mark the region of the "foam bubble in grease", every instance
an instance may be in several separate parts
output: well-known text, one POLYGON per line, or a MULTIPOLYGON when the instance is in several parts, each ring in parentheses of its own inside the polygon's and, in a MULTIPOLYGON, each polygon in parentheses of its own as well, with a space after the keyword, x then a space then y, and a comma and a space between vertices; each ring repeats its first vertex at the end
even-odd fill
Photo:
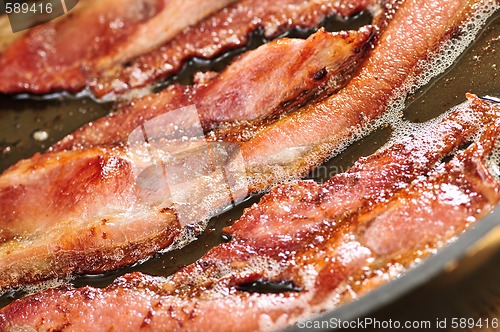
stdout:
MULTIPOLYGON (((414 123, 406 121, 401 118, 393 119, 390 123, 393 128, 393 132, 390 140, 386 143, 382 149, 388 148, 392 145, 400 143, 405 143, 405 145, 410 145, 414 144, 414 138, 420 138, 419 142, 424 141, 438 139, 432 134, 436 124, 440 122, 452 112, 456 112, 458 114, 455 118, 459 117, 465 123, 475 124, 479 128, 483 127, 480 124, 481 118, 478 113, 470 111, 470 101, 466 101, 454 107, 446 112, 435 118, 423 123, 414 123)), ((475 140, 480 136, 481 130, 472 137, 466 137, 466 139, 475 140)), ((449 124, 454 125, 455 121, 449 124)), ((417 152, 419 149, 415 149, 417 152)))
POLYGON ((0 294, 0 296, 14 297, 20 294, 24 293, 27 295, 31 295, 39 293, 51 289, 55 289, 62 286, 68 285, 72 280, 72 278, 68 278, 64 279, 58 278, 60 279, 55 279, 49 280, 34 284, 21 286, 15 289, 12 289, 0 294))
POLYGON ((450 67, 455 61, 475 39, 479 32, 486 22, 500 7, 500 2, 493 0, 487 0, 480 3, 475 3, 470 11, 471 13, 466 19, 460 27, 460 34, 444 42, 442 46, 433 54, 429 56, 430 61, 422 61, 417 71, 421 73, 407 83, 409 86, 404 87, 403 90, 408 90, 409 93, 413 93, 418 89, 428 83, 434 77, 440 74, 450 67))
POLYGON ((495 148, 492 152, 486 159, 485 165, 489 172, 500 181, 500 140, 497 140, 495 148))

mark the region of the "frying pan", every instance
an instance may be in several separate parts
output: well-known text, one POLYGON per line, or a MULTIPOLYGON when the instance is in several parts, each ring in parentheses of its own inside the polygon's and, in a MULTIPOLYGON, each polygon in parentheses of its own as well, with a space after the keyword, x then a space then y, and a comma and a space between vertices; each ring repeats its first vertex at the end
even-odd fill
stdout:
MULTIPOLYGON (((98 102, 90 96, 76 97, 62 93, 41 97, 36 97, 27 95, 9 96, 0 96, 0 172, 20 159, 30 157, 33 153, 42 151, 69 133, 84 124, 108 113, 111 108, 111 104, 98 102)), ((423 122, 433 118, 465 100, 465 93, 470 92, 483 96, 500 96, 500 20, 500 13, 496 13, 474 44, 456 63, 452 69, 434 80, 409 98, 407 107, 404 112, 405 119, 414 122, 423 122)), ((457 240, 418 266, 408 271, 401 277, 373 291, 362 298, 314 318, 310 321, 328 321, 333 318, 347 321, 368 315, 385 304, 389 303, 444 271, 445 267, 464 256, 472 245, 479 242, 487 234, 500 225, 500 207, 479 222, 457 240)), ((129 267, 103 275, 78 277, 73 283, 77 287, 87 285, 98 287, 105 287, 120 275, 134 271, 140 271, 148 274, 165 276, 173 273, 181 267, 196 260, 212 247, 222 242, 222 229, 240 216, 244 208, 258 201, 258 197, 254 197, 237 208, 213 219, 208 228, 195 242, 183 249, 157 256, 142 264, 129 267)), ((311 178, 321 182, 334 175, 335 170, 345 170, 360 157, 372 154, 390 138, 392 131, 390 127, 382 127, 360 141, 355 143, 343 153, 329 161, 325 166, 333 172, 320 176, 312 174, 311 178)), ((242 49, 210 62, 194 59, 173 81, 186 82, 193 72, 202 69, 220 68, 242 49)), ((4 306, 14 299, 23 296, 22 292, 4 294, 0 299, 0 306, 4 306)), ((299 331, 299 326, 292 327, 287 331, 299 331)))

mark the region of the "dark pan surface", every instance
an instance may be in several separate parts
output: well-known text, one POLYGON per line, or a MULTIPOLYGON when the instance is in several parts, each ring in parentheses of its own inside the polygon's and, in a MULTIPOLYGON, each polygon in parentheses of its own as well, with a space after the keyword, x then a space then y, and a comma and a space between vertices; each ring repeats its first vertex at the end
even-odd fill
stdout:
MULTIPOLYGON (((0 172, 17 161, 42 151, 78 127, 109 112, 111 108, 110 104, 98 103, 90 98, 76 98, 58 94, 47 100, 25 96, 0 96, 0 172)), ((406 119, 415 122, 423 122, 443 113, 453 106, 465 101, 465 92, 471 92, 481 96, 490 95, 500 97, 500 13, 497 13, 471 48, 460 58, 452 69, 435 80, 412 96, 404 113, 406 119)), ((368 314, 384 304, 394 300, 418 285, 427 281, 433 276, 441 272, 446 264, 464 255, 468 247, 479 240, 496 225, 500 225, 500 210, 483 220, 456 242, 417 268, 408 272, 406 276, 379 289, 358 301, 326 314, 323 318, 338 317, 345 319, 350 319, 368 314)), ((222 229, 240 216, 244 208, 259 200, 253 198, 238 207, 212 220, 208 229, 195 242, 183 249, 157 256, 142 264, 122 269, 105 275, 80 277, 73 282, 75 286, 89 285, 104 288, 118 276, 133 271, 139 271, 154 275, 167 276, 202 256, 207 250, 223 241, 222 229)), ((391 134, 390 128, 380 128, 366 138, 354 144, 339 156, 335 157, 321 169, 325 170, 310 176, 318 181, 323 181, 337 173, 348 169, 359 157, 369 155, 388 140, 391 134)), ((221 68, 237 51, 211 63, 199 60, 193 60, 174 81, 189 83, 193 71, 200 69, 221 68)), ((334 23, 329 26, 329 30, 352 28, 363 24, 368 20, 366 15, 354 22, 348 22, 347 27, 332 19, 334 23)), ((0 298, 0 307, 5 305, 15 298, 20 297, 24 293, 9 293, 0 298)), ((253 48, 263 42, 256 33, 249 48, 253 48)), ((308 32, 296 31, 292 34, 304 36, 308 32)))

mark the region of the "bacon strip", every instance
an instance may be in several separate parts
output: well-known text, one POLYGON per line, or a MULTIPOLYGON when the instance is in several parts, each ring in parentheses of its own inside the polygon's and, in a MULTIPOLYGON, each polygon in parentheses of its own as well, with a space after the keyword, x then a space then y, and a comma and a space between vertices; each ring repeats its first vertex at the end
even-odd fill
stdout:
POLYGON ((132 131, 146 122, 170 111, 195 104, 201 123, 205 131, 225 122, 260 122, 267 118, 276 117, 288 110, 292 110, 318 95, 331 93, 345 85, 365 53, 373 29, 369 26, 356 31, 329 34, 322 29, 305 40, 285 38, 272 42, 242 56, 221 74, 209 73, 198 76, 198 84, 188 87, 173 85, 160 93, 132 101, 128 106, 109 116, 100 119, 83 127, 57 144, 52 150, 56 151, 76 147, 88 147, 122 143, 126 143, 132 131))
MULTIPOLYGON (((254 173, 270 173, 289 174, 297 178, 304 176, 310 169, 309 165, 320 165, 330 154, 355 133, 385 112, 396 99, 403 97, 414 87, 416 78, 423 70, 422 61, 428 61, 433 52, 438 52, 445 42, 466 32, 461 26, 483 7, 490 7, 490 15, 494 8, 498 9, 498 3, 487 0, 445 0, 441 1, 419 0, 408 0, 398 4, 396 10, 389 11, 391 19, 381 35, 377 45, 359 72, 343 90, 323 101, 309 105, 267 127, 253 138, 241 146, 242 153, 248 165, 253 165, 254 173)), ((263 176, 262 188, 266 188, 268 180, 276 175, 263 176)))
POLYGON ((90 72, 126 62, 139 55, 152 50, 173 37, 185 28, 196 23, 210 14, 223 8, 236 0, 107 0, 81 0, 77 8, 63 19, 53 21, 33 29, 13 41, 0 53, 0 93, 17 93, 21 92, 44 93, 61 90, 76 92, 82 90, 86 85, 90 72))
POLYGON ((494 148, 500 133, 500 110, 470 95, 471 103, 455 110, 413 139, 408 138, 358 163, 347 173, 336 176, 323 186, 305 182, 277 187, 258 204, 246 211, 243 217, 225 231, 233 237, 231 242, 217 246, 198 261, 167 278, 155 278, 136 273, 120 278, 109 288, 55 289, 21 299, 0 311, 0 328, 6 331, 31 328, 42 330, 70 328, 74 331, 83 331, 90 327, 101 330, 116 329, 126 331, 143 330, 207 330, 228 331, 236 326, 243 331, 278 329, 297 322, 300 318, 332 308, 349 299, 348 289, 362 295, 378 284, 396 278, 418 258, 424 257, 460 233, 476 220, 488 213, 500 200, 500 185, 484 166, 484 159, 494 148), (440 166, 426 177, 421 177, 445 154, 464 141, 462 134, 468 136, 483 125, 481 121, 490 122, 481 138, 445 165, 440 166), (250 283, 281 283, 283 293, 273 294, 251 291, 250 283), (469 121, 475 124, 473 131, 468 125, 469 121))
POLYGON ((185 133, 199 122, 198 113, 205 124, 215 121, 260 118, 282 110, 282 104, 320 92, 340 74, 347 75, 347 71, 362 54, 361 49, 371 35, 371 28, 365 28, 359 32, 327 33, 321 30, 307 40, 286 39, 265 45, 245 56, 209 83, 190 88, 175 86, 163 93, 133 103, 129 109, 86 127, 58 146, 81 144, 96 145, 82 149, 52 151, 18 163, 0 176, 0 270, 3 276, 0 281, 0 290, 58 277, 66 277, 74 273, 99 273, 134 263, 178 242, 188 232, 201 231, 205 220, 234 201, 244 198, 248 193, 245 183, 244 164, 222 174, 221 168, 227 169, 225 158, 233 158, 235 146, 208 143, 194 133, 185 133), (172 126, 171 120, 181 124, 187 121, 188 129, 179 128, 166 140, 154 131, 172 126), (194 120, 189 108, 168 112, 183 105, 197 104, 194 120), (158 127, 153 122, 170 117, 158 127), (153 161, 151 152, 164 156, 153 161), (124 144, 114 147, 106 144, 119 142, 124 144), (150 144, 145 144, 144 132, 150 144), (186 209, 180 201, 189 203, 186 209))
POLYGON ((95 75, 90 84, 93 91, 99 97, 112 93, 122 93, 130 89, 143 87, 167 77, 178 72, 187 59, 197 57, 207 59, 212 59, 228 50, 245 46, 249 41, 250 33, 262 27, 264 38, 272 39, 289 30, 297 27, 306 28, 316 28, 326 16, 336 14, 348 17, 368 8, 372 4, 373 0, 344 0, 340 1, 326 0, 268 0, 260 1, 244 0, 226 8, 191 28, 186 29, 172 40, 153 52, 139 57, 130 63, 117 65, 95 75))

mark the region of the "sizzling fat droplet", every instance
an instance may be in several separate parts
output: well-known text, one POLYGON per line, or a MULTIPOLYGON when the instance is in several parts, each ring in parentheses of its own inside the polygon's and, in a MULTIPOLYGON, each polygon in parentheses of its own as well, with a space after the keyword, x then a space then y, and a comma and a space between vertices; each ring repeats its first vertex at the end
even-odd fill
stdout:
POLYGON ((49 134, 45 131, 40 130, 33 133, 33 137, 35 140, 40 142, 45 141, 49 138, 49 134))

